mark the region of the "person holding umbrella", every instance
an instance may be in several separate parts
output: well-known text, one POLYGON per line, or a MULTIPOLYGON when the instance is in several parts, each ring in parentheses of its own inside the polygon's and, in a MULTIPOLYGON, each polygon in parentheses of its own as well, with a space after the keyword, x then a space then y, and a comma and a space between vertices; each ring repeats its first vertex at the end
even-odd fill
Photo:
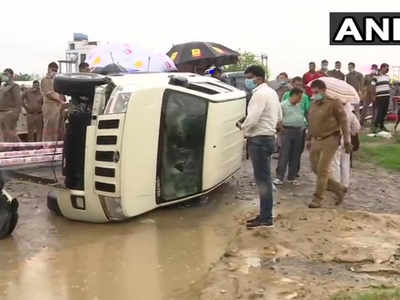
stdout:
POLYGON ((312 171, 316 174, 317 178, 316 188, 312 202, 309 204, 309 208, 320 208, 324 194, 327 189, 335 193, 337 197, 336 205, 342 203, 347 190, 344 186, 335 180, 330 172, 330 167, 340 143, 341 135, 343 133, 344 148, 346 153, 350 153, 352 149, 346 112, 340 100, 328 97, 327 94, 327 86, 324 81, 319 79, 311 82, 311 87, 313 94, 313 103, 310 110, 309 115, 310 132, 308 138, 308 149, 310 149, 310 156, 312 171))
POLYGON ((244 133, 247 138, 248 148, 253 167, 255 180, 259 190, 260 202, 260 214, 254 219, 247 221, 247 228, 250 229, 260 227, 273 227, 274 223, 272 214, 273 202, 273 188, 271 174, 271 157, 275 150, 275 137, 277 125, 282 119, 282 112, 281 107, 277 93, 265 83, 265 71, 261 66, 255 65, 251 65, 245 72, 247 78, 245 82, 248 89, 252 91, 252 96, 249 103, 248 110, 248 114, 246 118, 237 122, 236 126, 240 129, 244 130, 244 133))
POLYGON ((211 74, 213 78, 215 78, 223 82, 226 82, 223 72, 223 69, 219 67, 215 67, 214 72, 211 74))

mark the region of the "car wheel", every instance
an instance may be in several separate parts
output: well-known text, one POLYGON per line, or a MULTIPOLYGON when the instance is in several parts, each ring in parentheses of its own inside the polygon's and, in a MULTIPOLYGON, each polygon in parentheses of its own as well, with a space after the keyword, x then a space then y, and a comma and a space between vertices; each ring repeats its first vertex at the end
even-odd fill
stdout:
POLYGON ((54 213, 58 216, 62 216, 62 215, 61 211, 59 207, 56 193, 52 192, 49 192, 47 198, 47 205, 48 209, 54 213))
POLYGON ((88 73, 72 73, 68 74, 60 74, 55 77, 54 84, 54 90, 60 94, 72 96, 72 95, 85 96, 90 96, 94 94, 95 87, 101 85, 109 83, 111 80, 107 77, 98 74, 88 73))

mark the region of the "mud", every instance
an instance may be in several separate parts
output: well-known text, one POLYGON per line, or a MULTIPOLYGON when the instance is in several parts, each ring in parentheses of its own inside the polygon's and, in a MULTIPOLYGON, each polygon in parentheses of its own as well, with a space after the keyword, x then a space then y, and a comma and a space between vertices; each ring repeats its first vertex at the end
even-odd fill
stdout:
POLYGON ((20 200, 20 221, 12 238, 7 240, 0 241, 0 300, 32 300, 77 299, 82 300, 129 299, 141 300, 172 299, 193 299, 199 294, 195 284, 202 281, 211 264, 217 261, 223 254, 227 245, 238 227, 232 216, 253 204, 235 201, 231 191, 236 188, 236 180, 229 183, 208 197, 158 210, 121 224, 106 224, 102 225, 73 222, 54 215, 47 210, 45 198, 51 187, 13 180, 7 184, 7 190, 20 200))
POLYGON ((242 171, 236 178, 208 197, 158 210, 124 223, 100 225, 73 222, 53 215, 46 209, 45 196, 52 187, 14 180, 8 183, 7 189, 21 201, 21 218, 15 233, 11 239, 0 241, 0 299, 15 300, 79 299, 85 300, 122 299, 148 300, 277 299, 327 299, 338 291, 368 288, 372 286, 400 286, 400 176, 368 164, 355 163, 351 191, 341 207, 335 207, 333 195, 328 194, 321 209, 311 210, 307 208, 314 188, 314 177, 309 171, 309 165, 305 156, 300 187, 285 185, 279 189, 278 215, 275 229, 245 230, 245 219, 256 214, 257 196, 249 162, 245 162, 242 171))
MULTIPOLYGON (((398 173, 389 173, 372 165, 356 163, 353 172, 353 180, 350 193, 341 207, 334 207, 334 195, 328 194, 321 209, 311 210, 306 207, 311 200, 314 184, 314 176, 308 172, 307 159, 301 180, 302 185, 298 187, 285 185, 280 188, 279 214, 274 229, 260 229, 249 231, 244 226, 246 218, 254 215, 257 211, 249 211, 238 217, 238 222, 242 225, 236 236, 219 262, 210 272, 201 295, 201 300, 216 299, 311 299, 328 299, 339 291, 355 290, 378 286, 391 287, 400 285, 400 216, 396 214, 400 213, 400 177, 398 173)), ((246 193, 254 193, 250 188, 246 193)))

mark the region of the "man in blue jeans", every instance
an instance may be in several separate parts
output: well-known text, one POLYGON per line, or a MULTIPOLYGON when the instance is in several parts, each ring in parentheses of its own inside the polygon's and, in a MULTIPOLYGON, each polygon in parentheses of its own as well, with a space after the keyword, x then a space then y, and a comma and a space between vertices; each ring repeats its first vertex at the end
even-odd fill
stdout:
POLYGON ((245 72, 247 78, 245 82, 246 88, 253 92, 248 107, 248 114, 244 121, 238 121, 237 126, 244 131, 247 140, 249 153, 253 167, 255 179, 259 191, 260 199, 260 214, 254 219, 247 221, 247 228, 250 229, 260 227, 273 227, 273 219, 272 215, 273 201, 273 193, 271 173, 271 156, 275 151, 275 135, 278 122, 282 120, 282 114, 281 105, 277 93, 265 83, 265 72, 262 66, 252 65, 245 72))

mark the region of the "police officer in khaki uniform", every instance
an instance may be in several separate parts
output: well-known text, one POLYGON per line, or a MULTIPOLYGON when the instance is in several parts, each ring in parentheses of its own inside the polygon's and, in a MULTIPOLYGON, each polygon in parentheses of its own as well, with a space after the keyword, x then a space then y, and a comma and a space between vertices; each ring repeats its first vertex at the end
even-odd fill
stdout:
POLYGON ((2 82, 4 82, 3 86, 0 87, 0 141, 7 142, 20 142, 19 138, 16 131, 17 124, 21 110, 22 103, 21 92, 20 87, 13 81, 14 73, 12 69, 5 69, 2 75, 2 82))
POLYGON ((317 185, 313 200, 308 207, 313 208, 320 208, 324 193, 327 189, 336 194, 337 198, 336 205, 341 204, 347 191, 345 187, 335 180, 330 173, 330 167, 341 140, 341 133, 343 133, 344 146, 346 153, 350 153, 352 149, 350 141, 349 130, 346 113, 340 100, 330 98, 326 96, 326 86, 324 82, 320 80, 316 80, 311 85, 313 96, 313 103, 310 110, 309 115, 311 145, 310 154, 310 158, 313 172, 317 175, 317 185))
POLYGON ((23 101, 23 105, 27 113, 28 138, 29 142, 38 142, 42 140, 43 118, 42 114, 43 98, 42 94, 41 94, 39 81, 35 80, 33 83, 32 88, 25 91, 22 96, 23 101))
POLYGON ((48 72, 45 78, 42 79, 41 84, 41 90, 43 97, 43 141, 55 141, 59 139, 60 126, 63 126, 61 112, 64 107, 65 103, 65 98, 63 95, 59 94, 54 91, 54 79, 58 71, 58 66, 55 62, 51 62, 48 67, 48 72))
POLYGON ((376 77, 378 74, 378 67, 375 63, 371 67, 371 73, 365 76, 363 82, 361 89, 360 97, 362 102, 363 107, 361 111, 360 120, 361 125, 364 127, 367 116, 369 112, 369 107, 371 103, 373 104, 372 109, 372 119, 375 120, 375 111, 376 89, 376 84, 377 80, 376 77))

